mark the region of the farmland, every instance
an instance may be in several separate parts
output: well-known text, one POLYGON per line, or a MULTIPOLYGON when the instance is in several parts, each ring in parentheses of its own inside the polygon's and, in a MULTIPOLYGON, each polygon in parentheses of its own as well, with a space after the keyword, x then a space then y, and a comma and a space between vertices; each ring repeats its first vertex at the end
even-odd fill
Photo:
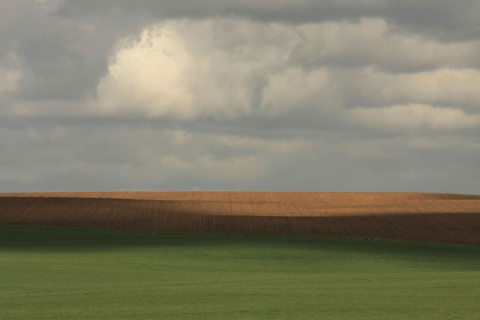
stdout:
POLYGON ((313 238, 284 236, 258 236, 151 233, 29 226, 0 226, 0 319, 269 319, 476 319, 480 311, 480 247, 465 245, 313 238))
POLYGON ((204 192, 137 192, 93 193, 29 193, 0 195, 0 319, 308 319, 476 319, 480 313, 480 196, 424 193, 204 192))
POLYGON ((228 233, 310 235, 325 237, 336 237, 444 242, 480 244, 480 196, 472 195, 421 193, 337 193, 293 192, 118 192, 114 193, 72 193, 4 194, 0 196, 0 223, 26 225, 44 225, 116 229, 210 233, 228 233))

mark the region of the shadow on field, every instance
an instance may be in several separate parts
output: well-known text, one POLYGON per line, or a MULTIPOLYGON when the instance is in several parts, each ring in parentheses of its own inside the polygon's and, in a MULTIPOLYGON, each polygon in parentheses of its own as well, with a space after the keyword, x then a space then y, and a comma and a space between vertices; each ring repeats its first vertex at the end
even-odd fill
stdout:
POLYGON ((345 214, 335 215, 331 214, 307 215, 308 209, 301 211, 284 212, 280 214, 260 214, 255 210, 263 210, 259 204, 244 208, 240 205, 236 207, 223 203, 209 203, 186 201, 154 201, 111 199, 59 198, 29 198, 1 197, 0 202, 0 223, 20 225, 40 225, 151 231, 172 232, 182 232, 256 234, 311 235, 323 237, 339 237, 457 243, 472 244, 480 244, 480 213, 475 206, 454 213, 422 212, 401 212, 411 209, 407 206, 396 211, 377 214, 362 213, 349 215, 345 214))
POLYGON ((344 263, 354 263, 356 257, 364 259, 365 255, 372 257, 385 257, 399 261, 409 261, 424 262, 428 264, 434 263, 442 268, 476 271, 480 270, 480 247, 467 245, 395 241, 323 238, 303 236, 233 235, 209 234, 155 233, 86 229, 64 227, 0 225, 0 252, 57 253, 106 252, 129 249, 138 250, 147 248, 166 249, 193 249, 199 252, 218 252, 229 253, 238 250, 245 252, 264 252, 264 258, 268 259, 269 255, 278 258, 314 257, 320 255, 349 257, 344 263))

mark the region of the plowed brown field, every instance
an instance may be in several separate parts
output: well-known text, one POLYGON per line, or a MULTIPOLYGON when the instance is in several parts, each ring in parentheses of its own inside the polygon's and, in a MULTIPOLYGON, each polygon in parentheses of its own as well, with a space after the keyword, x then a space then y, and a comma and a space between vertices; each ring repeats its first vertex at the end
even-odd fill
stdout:
POLYGON ((465 243, 480 244, 480 196, 474 195, 419 193, 326 193, 304 192, 93 192, 89 193, 32 193, 0 194, 0 223, 10 224, 68 226, 163 231, 238 233, 253 233, 314 235, 326 237, 346 237, 465 243))

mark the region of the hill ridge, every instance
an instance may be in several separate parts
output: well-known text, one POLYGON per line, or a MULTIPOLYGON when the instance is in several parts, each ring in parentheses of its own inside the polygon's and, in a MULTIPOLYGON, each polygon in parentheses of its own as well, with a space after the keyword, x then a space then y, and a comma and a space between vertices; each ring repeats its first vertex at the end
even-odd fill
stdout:
POLYGON ((158 231, 238 233, 293 234, 335 237, 348 237, 480 244, 480 195, 425 193, 323 192, 81 192, 56 192, 52 193, 0 193, 0 223, 5 224, 70 226, 158 231))

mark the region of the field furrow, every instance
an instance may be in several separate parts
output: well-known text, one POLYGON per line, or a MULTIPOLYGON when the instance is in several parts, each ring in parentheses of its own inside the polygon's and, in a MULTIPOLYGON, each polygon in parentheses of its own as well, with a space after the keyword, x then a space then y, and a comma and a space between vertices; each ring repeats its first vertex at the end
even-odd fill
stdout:
POLYGON ((346 237, 465 243, 480 244, 480 196, 470 195, 415 193, 325 193, 303 192, 98 192, 84 193, 40 193, 0 194, 0 223, 5 224, 66 226, 161 231, 235 233, 284 234, 311 235, 326 237, 346 237))

